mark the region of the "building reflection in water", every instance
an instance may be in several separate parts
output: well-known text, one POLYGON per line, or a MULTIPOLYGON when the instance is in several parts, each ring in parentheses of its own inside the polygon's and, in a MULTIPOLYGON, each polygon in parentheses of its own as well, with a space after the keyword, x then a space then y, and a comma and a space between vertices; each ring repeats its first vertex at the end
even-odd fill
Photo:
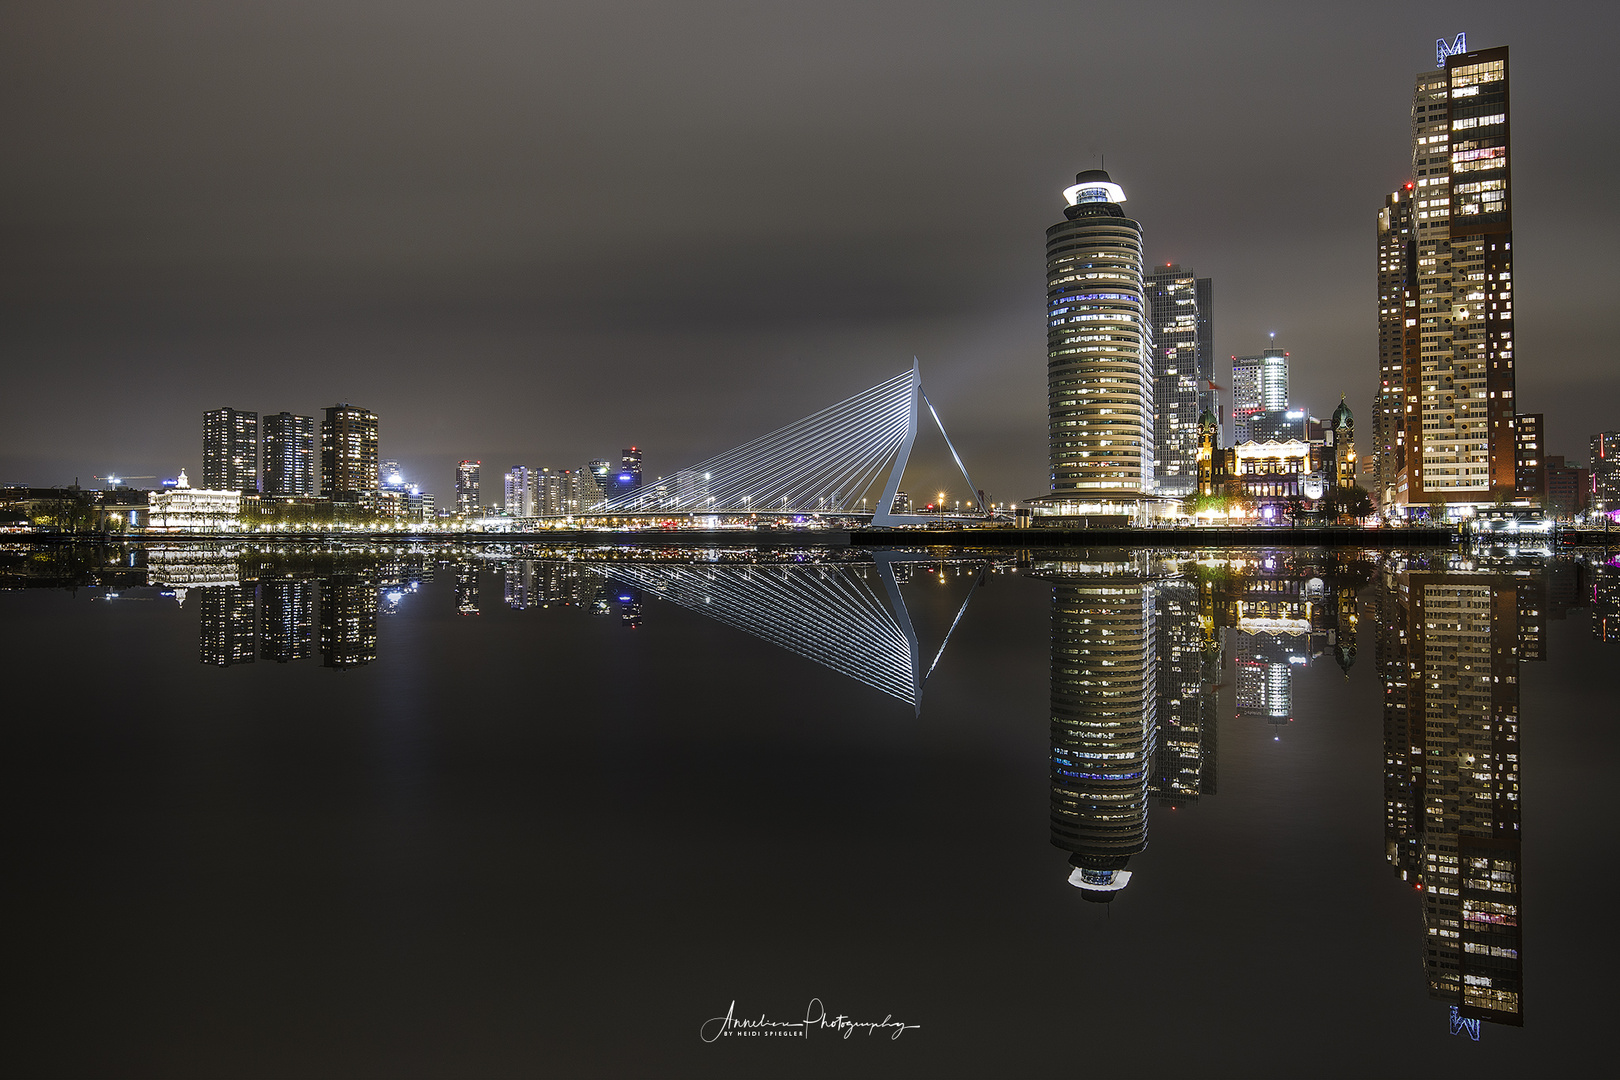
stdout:
POLYGON ((503 573, 503 594, 505 603, 514 610, 523 610, 529 607, 535 595, 535 564, 533 560, 524 559, 511 562, 505 565, 503 573))
POLYGON ((1317 657, 1331 654, 1347 675, 1356 655, 1357 591, 1372 578, 1372 564, 1363 558, 1314 552, 1256 553, 1193 559, 1120 552, 1116 557, 1039 563, 1035 573, 1052 581, 1051 834, 1053 844, 1070 852, 1071 881, 1091 901, 1110 902, 1130 879, 1129 859, 1146 848, 1149 798, 1174 809, 1216 793, 1217 707, 1225 644, 1232 643, 1239 713, 1286 724, 1292 717, 1293 674, 1317 657))
POLYGON ((1540 572, 1491 573, 1444 554, 1390 565, 1380 586, 1378 664, 1384 687, 1386 850, 1395 871, 1422 894, 1426 968, 1431 996, 1454 1005, 1459 1020, 1522 1025, 1521 847, 1519 765, 1519 668, 1527 650, 1539 659, 1545 638, 1545 585, 1540 572))
POLYGON ((1130 858, 1146 849, 1149 770, 1155 748, 1158 695, 1154 630, 1155 593, 1142 558, 1123 556, 1117 559, 1045 565, 1040 572, 1053 582, 1051 614, 1050 823, 1052 844, 1069 852, 1070 881, 1089 901, 1110 902, 1131 880, 1130 858))
POLYGON ((479 565, 471 560, 458 563, 455 568, 455 600, 458 613, 464 615, 480 615, 479 596, 479 565))
POLYGON ((203 663, 218 666, 252 663, 255 658, 256 614, 255 609, 255 586, 251 583, 215 585, 198 589, 200 658, 203 663))
POLYGON ((261 612, 259 645, 261 658, 280 663, 305 659, 314 654, 314 634, 315 582, 308 580, 282 578, 263 581, 259 587, 261 612))
POLYGON ((1294 720, 1293 685, 1295 674, 1329 653, 1347 675, 1355 660, 1356 612, 1356 585, 1366 576, 1332 556, 1268 553, 1257 559, 1236 590, 1236 625, 1234 633, 1235 697, 1238 716, 1259 719, 1274 727, 1273 738, 1278 740, 1283 727, 1294 720))
POLYGON ((336 575, 321 582, 319 613, 319 640, 322 666, 334 668, 351 668, 376 661, 378 644, 377 629, 379 598, 379 583, 362 575, 336 575))
POLYGON ((1158 676, 1155 692, 1155 717, 1158 728, 1158 747, 1148 789, 1157 795, 1159 805, 1181 806, 1216 793, 1217 699, 1222 652, 1213 622, 1203 617, 1199 584, 1195 575, 1157 585, 1154 612, 1158 676))
POLYGON ((1609 642, 1620 642, 1620 558, 1599 565, 1594 568, 1591 595, 1593 609, 1592 634, 1599 640, 1609 642))

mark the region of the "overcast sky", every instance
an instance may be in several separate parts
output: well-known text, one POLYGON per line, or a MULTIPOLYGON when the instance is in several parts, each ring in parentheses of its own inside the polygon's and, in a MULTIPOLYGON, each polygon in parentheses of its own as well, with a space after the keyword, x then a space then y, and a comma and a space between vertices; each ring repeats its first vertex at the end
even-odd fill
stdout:
MULTIPOLYGON (((341 2, 82 4, 53 0, 0 6, 0 484, 201 471, 201 412, 217 406, 311 414, 343 399, 379 413, 383 455, 445 500, 459 458, 482 458, 488 478, 511 465, 571 467, 635 443, 660 475, 882 381, 921 357, 925 385, 978 483, 1003 500, 1045 490, 1044 228, 1062 219, 1061 190, 1104 155, 1156 262, 1178 262, 1214 279, 1216 355, 1258 351, 1270 330, 1293 355, 1293 400, 1325 416, 1343 392, 1366 430, 1376 378, 1375 215, 1385 195, 1408 177, 1411 80, 1434 63, 1434 39, 1466 31, 1470 48, 1511 46, 1519 407, 1548 414, 1550 450, 1584 460, 1590 433, 1620 426, 1620 194, 1614 49, 1620 4, 727 3, 341 2)), ((947 481, 938 453, 906 481, 915 490, 947 481)))

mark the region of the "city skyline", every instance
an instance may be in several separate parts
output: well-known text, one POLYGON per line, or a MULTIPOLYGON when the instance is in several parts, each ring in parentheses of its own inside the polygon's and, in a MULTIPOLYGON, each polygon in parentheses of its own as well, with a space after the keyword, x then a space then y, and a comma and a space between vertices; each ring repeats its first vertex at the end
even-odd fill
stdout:
MULTIPOLYGON (((1150 264, 1180 263, 1221 282, 1215 357, 1251 352, 1272 329, 1301 358, 1293 398, 1322 415, 1342 392, 1368 418, 1377 351, 1366 213, 1408 174, 1411 73, 1433 63, 1433 40, 1465 31, 1473 48, 1512 46, 1517 75, 1520 398, 1546 417, 1546 450, 1579 462, 1620 382, 1612 359, 1614 270, 1578 260, 1584 236, 1613 233, 1607 147, 1588 148, 1568 99, 1601 113, 1615 101, 1593 42, 1615 16, 1595 12, 1576 47, 1555 24, 1502 7, 1418 6, 1396 23, 1264 8, 1227 19, 1191 10, 1145 34, 1173 74, 1127 124, 1099 106, 1126 101, 1123 61, 1049 32, 1055 11, 1039 5, 995 13, 1006 41, 985 45, 978 13, 954 8, 916 25, 906 13, 773 13, 755 30, 731 30, 711 76, 669 59, 612 95, 565 96, 557 79, 602 83, 573 64, 536 76, 499 38, 532 44, 539 27, 474 8, 461 18, 471 44, 442 56, 449 78, 488 64, 521 82, 451 94, 443 115, 389 128, 354 103, 356 89, 396 91, 408 110, 414 69, 396 48, 433 31, 430 15, 353 56, 316 48, 309 87, 282 100, 261 82, 292 56, 230 38, 231 18, 179 46, 133 31, 115 56, 44 14, 14 28, 7 63, 25 89, 45 89, 109 62, 120 86, 81 77, 75 95, 17 94, 3 116, 20 151, 7 212, 21 239, 5 253, 5 351, 18 403, 76 400, 66 420, 17 408, 0 447, 0 481, 58 484, 103 473, 202 473, 191 434, 153 421, 168 407, 181 419, 216 406, 359 400, 388 420, 389 453, 430 490, 448 493, 456 460, 573 462, 634 442, 653 448, 647 474, 662 475, 849 392, 911 354, 921 354, 983 487, 1013 499, 1041 493, 1040 383, 1029 244, 1049 222, 1053 180, 1104 163, 1131 192, 1150 264), (169 117, 168 94, 218 103, 174 118, 188 155, 148 146, 128 160, 121 200, 97 178, 128 137, 109 122, 115 100, 141 118, 169 117), (609 251, 633 234, 664 288, 625 306, 609 251), (595 152, 554 160, 649 100, 654 87, 670 101, 595 152), (265 130, 273 167, 228 137, 219 108, 265 130), (1232 72, 1261 57, 1287 95, 1232 72), (766 90, 771 110, 733 103, 751 85, 766 90), (1265 160, 1264 202, 1256 204, 1251 160, 1265 160), (768 65, 742 59, 766 32, 768 65), (651 233, 640 204, 652 196, 661 208, 651 233), (646 167, 676 145, 675 165, 646 167), (556 155, 536 138, 562 132, 556 155), (336 152, 335 173, 310 167, 336 152), (58 57, 48 70, 23 51, 58 57)), ((556 42, 616 41, 627 59, 596 58, 610 75, 658 45, 724 29, 702 15, 615 38, 583 15, 556 42)), ((308 32, 341 36, 354 28, 341 7, 308 32)))

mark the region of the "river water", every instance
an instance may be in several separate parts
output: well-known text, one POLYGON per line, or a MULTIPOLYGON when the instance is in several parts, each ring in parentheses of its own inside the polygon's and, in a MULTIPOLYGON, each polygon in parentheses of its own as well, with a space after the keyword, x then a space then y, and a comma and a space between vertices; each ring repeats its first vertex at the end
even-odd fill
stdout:
POLYGON ((0 551, 0 634, 7 676, 3 753, 11 1018, 5 1072, 32 1075, 1026 1075, 1034 1072, 1505 1075, 1593 1069, 1615 997, 1616 929, 1598 903, 1613 892, 1620 845, 1602 819, 1619 768, 1620 562, 1605 555, 1281 550, 933 552, 416 546, 296 549, 135 546, 101 552, 0 551))

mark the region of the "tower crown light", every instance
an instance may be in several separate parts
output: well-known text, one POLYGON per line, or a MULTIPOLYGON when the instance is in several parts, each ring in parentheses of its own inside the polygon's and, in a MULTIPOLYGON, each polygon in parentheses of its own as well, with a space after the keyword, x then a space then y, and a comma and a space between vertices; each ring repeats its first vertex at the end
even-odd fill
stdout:
POLYGON ((1098 169, 1085 171, 1076 175, 1077 183, 1064 191, 1064 197, 1068 205, 1073 206, 1082 203, 1123 203, 1126 199, 1122 188, 1113 182, 1106 171, 1098 169))

